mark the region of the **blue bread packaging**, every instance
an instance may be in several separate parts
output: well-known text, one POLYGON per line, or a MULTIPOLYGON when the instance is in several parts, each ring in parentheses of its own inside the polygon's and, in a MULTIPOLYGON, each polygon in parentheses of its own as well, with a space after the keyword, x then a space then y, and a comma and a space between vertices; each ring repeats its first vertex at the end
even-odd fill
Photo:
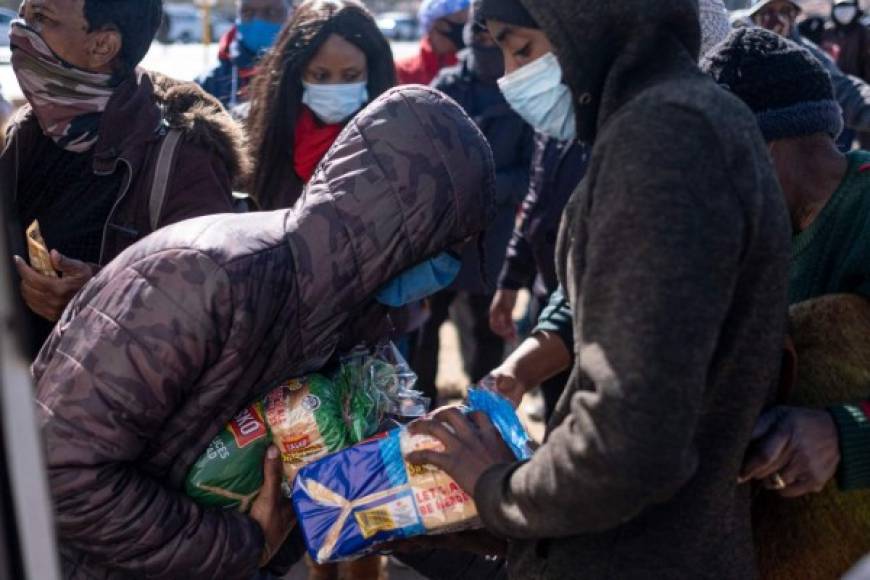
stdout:
MULTIPOLYGON (((293 485, 292 500, 309 553, 313 560, 321 564, 357 558, 376 551, 380 544, 409 537, 441 534, 477 528, 480 524, 474 500, 443 472, 431 466, 411 465, 404 459, 410 452, 421 449, 444 449, 439 442, 427 436, 411 435, 405 427, 399 427, 374 438, 309 464, 300 471, 293 485)), ((518 461, 531 457, 530 439, 511 404, 499 395, 483 389, 470 389, 467 404, 462 410, 467 413, 482 412, 489 416, 518 461)))

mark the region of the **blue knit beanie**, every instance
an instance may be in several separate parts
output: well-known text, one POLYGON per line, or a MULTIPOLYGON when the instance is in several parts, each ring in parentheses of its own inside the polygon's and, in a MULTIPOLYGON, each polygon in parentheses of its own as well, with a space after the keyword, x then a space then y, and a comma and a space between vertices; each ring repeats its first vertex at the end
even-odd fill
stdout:
POLYGON ((713 49, 702 62, 702 69, 709 73, 716 82, 743 100, 755 114, 763 135, 767 141, 826 133, 836 140, 844 126, 842 111, 835 97, 830 76, 823 66, 812 54, 795 43, 767 30, 755 27, 736 29, 724 42, 713 49))
POLYGON ((418 16, 422 30, 427 33, 431 31, 436 21, 451 14, 465 10, 469 8, 471 0, 424 0, 418 12, 418 16))

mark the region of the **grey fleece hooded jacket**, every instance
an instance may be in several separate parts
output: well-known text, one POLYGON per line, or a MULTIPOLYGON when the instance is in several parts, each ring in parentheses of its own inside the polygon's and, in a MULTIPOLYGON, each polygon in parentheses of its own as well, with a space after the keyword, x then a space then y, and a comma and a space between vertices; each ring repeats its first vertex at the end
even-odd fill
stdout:
POLYGON ((528 463, 491 467, 474 491, 483 522, 489 530, 512 540, 507 564, 513 578, 653 579, 750 578, 757 576, 750 528, 750 489, 736 481, 755 421, 776 383, 785 331, 789 245, 788 215, 761 136, 750 110, 698 71, 699 30, 697 0, 522 0, 553 43, 574 97, 580 139, 595 142, 588 174, 566 208, 557 255, 558 273, 574 312, 575 367, 549 426, 546 442, 528 463))

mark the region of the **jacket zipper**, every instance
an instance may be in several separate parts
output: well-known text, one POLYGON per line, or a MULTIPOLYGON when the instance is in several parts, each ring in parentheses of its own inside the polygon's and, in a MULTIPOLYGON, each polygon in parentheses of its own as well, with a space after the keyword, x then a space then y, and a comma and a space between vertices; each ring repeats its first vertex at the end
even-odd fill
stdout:
MULTIPOLYGON (((119 162, 124 164, 127 169, 127 175, 125 183, 118 197, 112 207, 104 225, 100 249, 99 266, 101 267, 105 265, 104 261, 106 248, 107 235, 109 226, 112 221, 119 206, 126 196, 130 188, 132 181, 132 165, 126 160, 119 157, 119 162)), ((117 170, 117 162, 114 169, 117 170)))

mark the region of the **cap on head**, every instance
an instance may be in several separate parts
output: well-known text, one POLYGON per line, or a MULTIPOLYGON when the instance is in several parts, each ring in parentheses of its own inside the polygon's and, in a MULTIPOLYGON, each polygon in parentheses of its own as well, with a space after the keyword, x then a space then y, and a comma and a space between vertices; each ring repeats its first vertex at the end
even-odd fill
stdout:
POLYGON ((736 95, 755 113, 762 133, 767 141, 826 133, 836 139, 843 129, 842 111, 835 98, 830 76, 821 63, 810 53, 795 43, 767 30, 753 27, 735 30, 727 40, 713 49, 702 62, 702 68, 711 75, 716 82, 736 95))
POLYGON ((436 21, 452 14, 468 9, 472 0, 424 0, 419 9, 418 16, 422 30, 428 33, 431 31, 436 21))
MULTIPOLYGON (((780 0, 752 0, 750 7, 732 12, 732 20, 750 19, 767 6, 780 0)), ((802 8, 795 0, 787 0, 798 12, 802 12, 802 8)))

